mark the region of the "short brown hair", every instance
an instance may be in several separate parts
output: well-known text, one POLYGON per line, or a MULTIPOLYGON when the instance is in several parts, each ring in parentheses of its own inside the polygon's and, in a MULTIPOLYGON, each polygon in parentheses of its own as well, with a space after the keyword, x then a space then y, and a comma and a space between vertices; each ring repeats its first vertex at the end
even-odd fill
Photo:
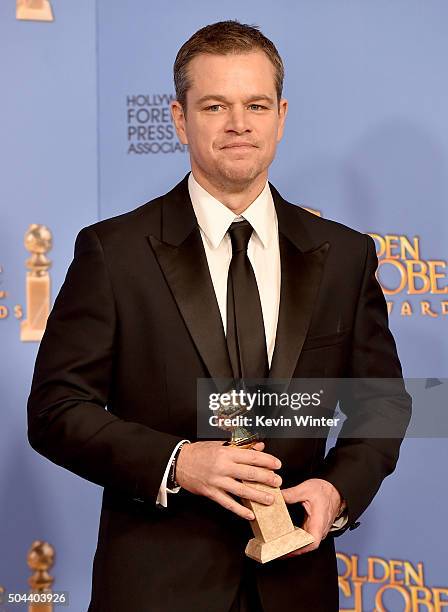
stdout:
POLYGON ((262 50, 273 64, 275 72, 275 83, 278 101, 279 102, 282 94, 284 75, 284 68, 282 60, 274 44, 259 30, 258 26, 252 26, 233 20, 228 20, 215 23, 201 28, 184 43, 178 52, 174 64, 174 81, 177 99, 185 111, 187 90, 192 86, 188 73, 188 66, 194 57, 200 54, 206 54, 225 55, 233 53, 247 53, 257 50, 262 50))

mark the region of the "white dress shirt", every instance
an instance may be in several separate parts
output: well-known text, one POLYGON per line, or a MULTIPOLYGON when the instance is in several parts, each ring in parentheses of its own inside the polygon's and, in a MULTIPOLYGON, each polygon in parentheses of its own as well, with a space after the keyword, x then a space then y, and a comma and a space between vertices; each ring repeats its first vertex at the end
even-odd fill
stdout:
MULTIPOLYGON (((225 332, 227 320, 227 278, 232 255, 232 246, 228 229, 233 222, 245 219, 250 223, 254 230, 249 240, 247 254, 253 268, 259 291, 265 331, 268 360, 270 367, 274 349, 278 317, 280 296, 281 272, 277 217, 268 181, 259 195, 239 217, 205 190, 195 179, 191 171, 188 181, 188 188, 195 215, 198 222, 213 285, 225 332)), ((176 446, 171 456, 164 474, 157 499, 157 503, 167 506, 167 493, 177 493, 180 488, 168 489, 166 485, 171 464, 177 450, 184 440, 176 446)))
MULTIPOLYGON (((254 230, 248 244, 248 257, 254 270, 260 296, 266 338, 268 361, 270 366, 274 349, 280 297, 280 259, 277 218, 271 193, 267 182, 260 194, 240 216, 237 215, 202 188, 190 172, 188 183, 189 194, 198 223, 216 296, 225 332, 227 320, 227 278, 232 255, 232 246, 228 229, 234 221, 245 219, 250 223, 254 230)), ((180 488, 168 489, 166 485, 171 464, 177 450, 186 439, 175 446, 164 474, 156 502, 167 507, 167 492, 176 493, 180 488)))

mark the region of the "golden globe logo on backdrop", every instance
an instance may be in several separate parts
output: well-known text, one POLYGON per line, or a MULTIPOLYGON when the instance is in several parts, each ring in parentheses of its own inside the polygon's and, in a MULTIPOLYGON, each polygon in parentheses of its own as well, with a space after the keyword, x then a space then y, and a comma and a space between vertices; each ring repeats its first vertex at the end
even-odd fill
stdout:
POLYGON ((373 609, 370 605, 374 604, 373 612, 389 612, 389 610, 401 610, 405 612, 419 612, 424 609, 430 612, 439 612, 448 607, 448 587, 433 587, 427 585, 424 572, 424 566, 422 562, 413 563, 407 560, 387 559, 375 556, 370 556, 365 560, 360 561, 359 555, 348 555, 338 551, 338 581, 340 593, 340 612, 362 612, 373 609))
POLYGON ((25 264, 27 269, 25 282, 26 296, 26 305, 25 310, 21 304, 9 305, 6 300, 10 294, 4 286, 4 268, 0 263, 0 321, 7 319, 11 315, 21 321, 20 330, 20 340, 26 342, 35 342, 41 340, 44 332, 51 307, 50 301, 51 283, 49 272, 51 262, 46 255, 52 248, 52 233, 46 226, 39 224, 31 224, 25 234, 24 245, 30 254, 25 264))
POLYGON ((389 313, 396 311, 402 316, 411 316, 417 313, 433 318, 448 315, 448 289, 447 262, 441 259, 423 259, 421 252, 420 237, 416 236, 409 238, 405 235, 393 234, 382 235, 374 233, 369 233, 375 242, 379 263, 377 276, 386 297, 389 313), (401 296, 419 296, 417 303, 411 301, 401 296), (403 299, 395 301, 390 297, 399 297, 403 299))

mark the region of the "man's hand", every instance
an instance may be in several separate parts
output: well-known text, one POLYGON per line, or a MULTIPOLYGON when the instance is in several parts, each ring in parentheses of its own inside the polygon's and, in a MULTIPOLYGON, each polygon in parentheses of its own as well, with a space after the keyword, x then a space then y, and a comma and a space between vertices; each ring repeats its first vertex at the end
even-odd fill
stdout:
POLYGON ((215 501, 225 508, 246 519, 251 520, 255 518, 253 512, 234 499, 233 495, 267 505, 272 504, 274 500, 273 496, 257 490, 241 482, 243 480, 266 484, 275 487, 279 487, 282 481, 280 476, 272 471, 281 467, 281 463, 276 457, 260 451, 264 450, 264 443, 259 442, 251 449, 245 449, 229 446, 223 446, 223 442, 215 441, 206 441, 182 445, 176 464, 176 480, 179 485, 192 493, 205 496, 215 501))
POLYGON ((296 556, 317 549, 322 541, 326 536, 335 519, 339 512, 342 502, 341 497, 338 491, 332 484, 325 480, 315 478, 307 480, 296 486, 282 490, 283 497, 287 504, 291 504, 301 502, 307 514, 303 528, 314 537, 314 542, 285 556, 285 558, 296 556))

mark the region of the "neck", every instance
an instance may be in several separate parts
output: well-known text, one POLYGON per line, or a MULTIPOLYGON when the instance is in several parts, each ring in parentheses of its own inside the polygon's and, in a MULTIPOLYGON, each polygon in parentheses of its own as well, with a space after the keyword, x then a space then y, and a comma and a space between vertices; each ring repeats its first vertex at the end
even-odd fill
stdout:
POLYGON ((267 171, 262 173, 249 183, 239 184, 228 184, 213 182, 197 169, 193 168, 192 173, 197 183, 211 195, 237 215, 242 214, 262 192, 265 186, 267 178, 267 171))

